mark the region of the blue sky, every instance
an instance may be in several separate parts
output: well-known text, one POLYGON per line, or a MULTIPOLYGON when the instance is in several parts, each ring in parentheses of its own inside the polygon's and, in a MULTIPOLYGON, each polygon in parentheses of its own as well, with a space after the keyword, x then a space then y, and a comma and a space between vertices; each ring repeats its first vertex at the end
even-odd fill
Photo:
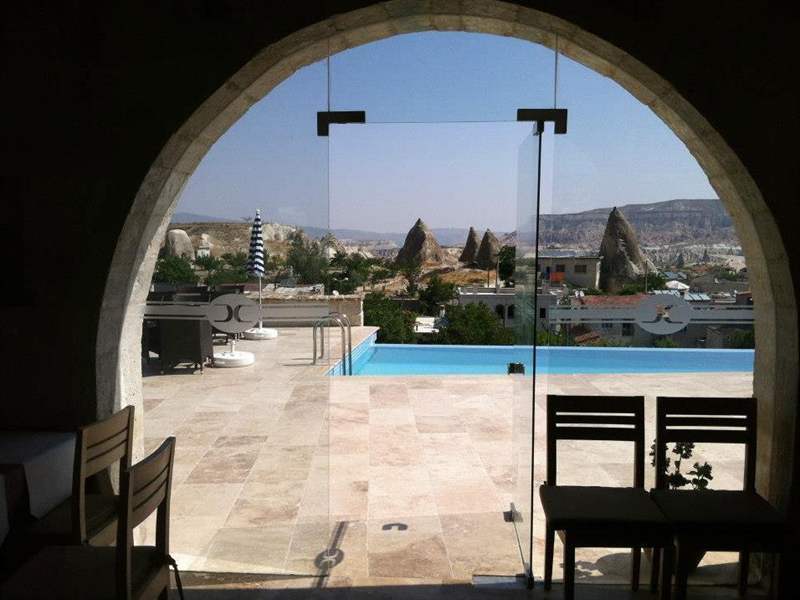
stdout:
MULTIPOLYGON (((485 227, 508 232, 516 226, 519 198, 530 198, 530 178, 520 177, 519 168, 530 168, 529 126, 513 122, 518 107, 552 107, 553 101, 554 51, 525 41, 480 34, 428 32, 394 37, 337 54, 330 59, 331 110, 366 110, 368 124, 333 127, 329 138, 316 137, 316 112, 327 108, 327 69, 325 61, 301 69, 248 111, 211 149, 185 187, 177 210, 237 219, 261 209, 266 219, 290 224, 396 232, 406 231, 418 216, 434 227, 485 227)), ((716 198, 701 168, 674 134, 649 110, 612 81, 562 56, 559 60, 558 105, 569 110, 569 132, 545 144, 545 212, 565 213, 600 207, 683 198, 716 198)))

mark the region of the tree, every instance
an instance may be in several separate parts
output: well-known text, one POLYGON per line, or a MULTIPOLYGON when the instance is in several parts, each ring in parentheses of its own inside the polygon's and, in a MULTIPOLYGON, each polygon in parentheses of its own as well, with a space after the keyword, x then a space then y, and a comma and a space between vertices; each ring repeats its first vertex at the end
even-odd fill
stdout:
POLYGON ((398 263, 398 270, 407 281, 406 292, 409 296, 413 296, 417 293, 419 285, 419 281, 422 271, 422 266, 420 258, 411 258, 398 263))
POLYGON ((515 247, 511 246, 503 246, 500 250, 498 256, 499 271, 498 275, 501 280, 509 282, 512 286, 514 282, 515 258, 515 247))
POLYGON ((248 258, 248 254, 242 251, 234 253, 226 253, 222 255, 222 259, 228 267, 235 270, 239 269, 243 270, 246 269, 248 258))
POLYGON ((681 269, 685 267, 685 260, 684 256, 682 252, 680 252, 677 257, 676 261, 675 262, 675 266, 680 269, 681 269))
POLYGON ((426 288, 422 289, 419 293, 419 299, 421 303, 424 314, 430 315, 434 315, 438 313, 440 306, 455 298, 455 284, 444 282, 437 274, 433 274, 429 280, 426 288))
POLYGON ((296 230, 289 235, 290 247, 286 259, 286 265, 292 268, 301 283, 310 284, 324 282, 328 271, 328 261, 324 249, 319 242, 307 238, 302 230, 296 230))
POLYGON ((480 303, 462 305, 451 305, 446 307, 446 312, 443 321, 439 326, 439 332, 436 336, 435 343, 461 345, 509 345, 514 343, 514 337, 512 331, 506 328, 491 309, 486 304, 480 303))
POLYGON ((224 261, 218 258, 213 257, 209 255, 195 257, 195 265, 201 269, 206 271, 210 273, 223 267, 224 265, 224 261))
POLYGON ((191 262, 186 258, 182 256, 167 256, 158 259, 153 277, 153 281, 161 283, 180 284, 195 284, 199 279, 194 270, 191 262))
POLYGON ((412 312, 403 309, 402 305, 388 298, 384 294, 372 292, 366 295, 363 302, 365 325, 378 327, 377 341, 384 343, 413 343, 415 339, 414 326, 416 315, 412 312))
POLYGON ((648 272, 647 274, 638 276, 634 281, 627 284, 620 290, 619 295, 633 295, 659 289, 663 289, 666 283, 666 279, 661 275, 657 273, 648 272))

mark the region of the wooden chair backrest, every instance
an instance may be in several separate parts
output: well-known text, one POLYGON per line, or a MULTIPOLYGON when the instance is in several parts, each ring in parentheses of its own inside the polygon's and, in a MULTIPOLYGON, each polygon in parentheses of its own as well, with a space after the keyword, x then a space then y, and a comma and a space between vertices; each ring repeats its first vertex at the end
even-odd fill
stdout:
POLYGON ((166 566, 169 553, 169 513, 175 445, 175 437, 169 437, 152 454, 124 472, 121 477, 120 504, 120 515, 117 534, 116 568, 117 598, 130 600, 132 595, 132 568, 133 530, 155 511, 156 513, 156 546, 161 564, 166 566))
POLYGON ((666 468, 667 444, 676 442, 745 444, 744 484, 743 488, 747 491, 755 491, 755 477, 757 426, 757 402, 756 398, 694 397, 657 397, 656 444, 656 489, 667 489, 666 468))
POLYGON ((87 537, 86 525, 85 480, 117 463, 120 474, 131 465, 133 434, 134 410, 133 406, 128 406, 104 420, 81 427, 77 433, 73 477, 72 512, 72 535, 74 543, 84 543, 87 537))
POLYGON ((557 440, 583 440, 628 441, 634 442, 633 486, 644 487, 644 396, 575 396, 547 395, 547 485, 557 485, 557 440))

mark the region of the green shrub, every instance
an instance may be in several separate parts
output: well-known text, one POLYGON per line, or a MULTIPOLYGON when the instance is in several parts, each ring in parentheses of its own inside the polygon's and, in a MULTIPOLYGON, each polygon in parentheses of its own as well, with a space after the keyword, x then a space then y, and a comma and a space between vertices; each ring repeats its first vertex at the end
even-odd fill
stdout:
POLYGON ((377 341, 383 343, 413 343, 415 339, 414 326, 416 316, 413 312, 405 310, 401 305, 382 294, 373 292, 366 295, 363 302, 364 316, 364 325, 379 327, 377 334, 377 341))
POLYGON ((192 284, 197 283, 199 279, 194 270, 191 262, 182 256, 166 256, 158 259, 153 277, 153 282, 176 284, 192 284))
POLYGON ((486 305, 481 303, 462 305, 451 305, 446 307, 445 317, 439 328, 439 332, 435 335, 436 343, 459 345, 510 345, 514 343, 514 336, 512 331, 506 328, 493 311, 486 305))
POLYGON ((652 345, 657 348, 678 348, 679 344, 669 337, 666 336, 657 338, 652 345))
POLYGON ((733 349, 753 349, 755 346, 754 329, 750 329, 746 330, 736 330, 728 337, 727 346, 733 349))
POLYGON ((419 292, 419 298, 422 308, 424 314, 434 316, 438 314, 440 306, 448 302, 456 296, 455 285, 451 283, 444 282, 438 275, 434 274, 430 278, 426 287, 419 292))

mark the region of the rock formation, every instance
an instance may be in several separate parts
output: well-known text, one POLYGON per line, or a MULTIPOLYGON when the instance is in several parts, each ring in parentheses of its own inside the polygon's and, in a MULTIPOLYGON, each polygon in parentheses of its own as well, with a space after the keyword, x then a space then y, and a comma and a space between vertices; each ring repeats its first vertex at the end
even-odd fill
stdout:
POLYGON ((165 243, 164 251, 167 256, 182 256, 191 260, 195 259, 195 252, 190 238, 186 231, 181 229, 173 229, 167 232, 165 243))
POLYGON ((403 246, 398 253, 396 260, 398 263, 418 261, 421 264, 433 262, 440 263, 444 258, 444 253, 438 242, 433 234, 422 220, 418 219, 407 235, 403 246))
POLYGON ((641 252, 635 231, 620 210, 615 206, 609 215, 599 252, 602 257, 599 282, 600 287, 603 291, 614 293, 618 291, 627 283, 642 275, 647 271, 652 271, 656 269, 641 252))
POLYGON ((500 242, 491 230, 487 229, 482 239, 477 255, 476 260, 478 267, 485 269, 490 269, 496 266, 498 255, 501 248, 500 242))
POLYGON ((470 227, 464 248, 458 259, 461 262, 470 265, 476 262, 480 241, 476 232, 473 227, 470 227))

